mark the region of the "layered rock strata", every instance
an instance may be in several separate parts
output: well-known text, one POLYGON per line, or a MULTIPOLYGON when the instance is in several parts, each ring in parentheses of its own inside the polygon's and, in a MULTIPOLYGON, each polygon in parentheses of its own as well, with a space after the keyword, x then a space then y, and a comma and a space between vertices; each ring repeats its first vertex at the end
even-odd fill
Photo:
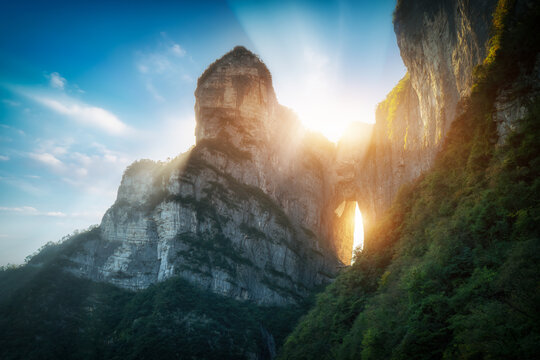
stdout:
POLYGON ((244 48, 237 47, 210 66, 199 79, 196 93, 196 147, 168 163, 157 163, 145 160, 132 164, 124 174, 115 204, 105 214, 96 237, 85 242, 80 250, 71 253, 69 269, 79 276, 107 282, 129 289, 140 289, 173 276, 178 275, 211 291, 239 299, 247 299, 263 304, 281 304, 298 302, 314 287, 328 282, 335 274, 339 265, 350 262, 352 242, 352 208, 336 215, 331 172, 327 171, 335 159, 335 146, 323 138, 306 132, 291 111, 278 104, 272 85, 271 75, 259 58, 244 48))

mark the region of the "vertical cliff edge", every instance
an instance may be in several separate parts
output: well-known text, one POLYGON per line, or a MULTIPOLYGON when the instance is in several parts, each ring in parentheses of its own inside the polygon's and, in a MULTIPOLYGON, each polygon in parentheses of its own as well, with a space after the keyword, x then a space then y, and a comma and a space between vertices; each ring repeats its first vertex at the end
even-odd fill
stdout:
MULTIPOLYGON (((470 95, 474 70, 486 57, 493 13, 497 0, 470 1, 466 0, 420 1, 400 0, 394 12, 394 27, 402 58, 407 69, 407 74, 379 105, 376 112, 376 123, 372 131, 371 142, 367 149, 359 153, 351 168, 355 181, 345 186, 344 195, 358 201, 367 227, 372 226, 390 206, 401 186, 410 182, 430 168, 450 126, 460 111, 460 101, 470 95)), ((354 141, 353 137, 342 143, 354 141)), ((357 133, 359 138, 364 135, 357 133)))
POLYGON ((131 289, 142 289, 176 275, 215 293, 265 304, 293 303, 305 298, 314 287, 326 283, 335 275, 339 265, 350 262, 352 243, 352 206, 339 216, 334 213, 335 205, 330 169, 335 155, 335 146, 325 139, 306 132, 291 111, 277 103, 269 71, 259 58, 243 47, 237 47, 209 67, 200 77, 196 92, 196 146, 167 164, 143 160, 132 164, 124 174, 115 204, 107 211, 94 237, 66 256, 69 260, 68 270, 77 275, 131 289))

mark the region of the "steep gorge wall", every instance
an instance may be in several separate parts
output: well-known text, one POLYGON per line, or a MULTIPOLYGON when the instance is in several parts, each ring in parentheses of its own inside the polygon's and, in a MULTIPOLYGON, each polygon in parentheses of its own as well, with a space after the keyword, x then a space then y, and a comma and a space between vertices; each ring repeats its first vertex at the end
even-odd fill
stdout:
POLYGON ((389 207, 401 186, 410 182, 430 167, 443 142, 446 133, 459 111, 459 101, 470 94, 475 66, 482 63, 486 55, 490 33, 492 16, 497 0, 481 0, 475 1, 461 0, 422 1, 400 0, 395 11, 394 27, 401 55, 408 72, 396 87, 378 107, 370 144, 358 156, 354 167, 355 183, 344 190, 344 197, 358 199, 367 227, 374 223, 389 207))

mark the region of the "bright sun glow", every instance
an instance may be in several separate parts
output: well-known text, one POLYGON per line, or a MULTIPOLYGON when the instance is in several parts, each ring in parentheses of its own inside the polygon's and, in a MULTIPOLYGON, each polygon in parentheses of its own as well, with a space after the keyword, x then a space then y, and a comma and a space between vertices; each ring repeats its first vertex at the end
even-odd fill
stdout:
POLYGON ((354 255, 354 250, 359 247, 361 249, 363 248, 364 236, 364 230, 362 217, 361 213, 359 209, 358 203, 356 203, 355 218, 354 238, 353 249, 353 253, 354 255))
POLYGON ((322 133, 326 137, 330 140, 337 143, 344 134, 348 127, 351 123, 360 121, 364 122, 373 123, 374 109, 366 108, 358 105, 335 101, 336 102, 320 99, 320 102, 316 99, 305 103, 299 103, 293 108, 298 114, 301 121, 308 129, 322 133))
POLYGON ((303 66, 295 73, 277 74, 274 83, 276 87, 279 102, 289 107, 295 111, 305 127, 313 131, 319 132, 336 144, 344 134, 350 124, 356 122, 375 123, 375 105, 352 89, 346 87, 337 81, 339 77, 335 58, 333 61, 322 52, 318 52, 306 47, 303 54, 302 62, 303 66))

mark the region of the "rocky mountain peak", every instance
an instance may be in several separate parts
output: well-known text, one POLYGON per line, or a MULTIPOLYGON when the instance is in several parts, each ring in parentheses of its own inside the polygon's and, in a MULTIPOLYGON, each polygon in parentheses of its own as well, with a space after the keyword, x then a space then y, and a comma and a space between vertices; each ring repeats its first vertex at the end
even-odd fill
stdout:
POLYGON ((201 288, 233 298, 264 304, 284 304, 301 302, 315 287, 328 283, 335 275, 341 265, 350 263, 352 246, 352 224, 354 208, 348 208, 336 215, 332 168, 335 150, 323 139, 311 136, 305 131, 292 111, 278 104, 268 69, 258 57, 243 47, 236 47, 208 67, 199 79, 196 91, 196 145, 189 151, 166 163, 139 161, 131 165, 125 172, 115 204, 107 211, 99 227, 69 255, 68 270, 76 275, 134 290, 143 289, 154 283, 178 276, 201 288))
POLYGON ((242 46, 236 46, 235 48, 227 53, 210 65, 198 79, 198 88, 205 83, 205 82, 213 73, 221 71, 223 67, 244 68, 242 69, 251 68, 257 70, 257 75, 270 81, 272 81, 270 72, 259 56, 242 46))
POLYGON ((198 85, 195 92, 196 102, 195 108, 197 124, 196 134, 197 140, 216 138, 225 127, 229 126, 236 127, 236 133, 243 132, 248 124, 243 124, 238 120, 241 118, 246 119, 255 127, 267 132, 267 126, 268 118, 274 114, 278 106, 272 83, 272 78, 268 69, 258 56, 241 46, 237 46, 208 67, 198 80, 198 85))

